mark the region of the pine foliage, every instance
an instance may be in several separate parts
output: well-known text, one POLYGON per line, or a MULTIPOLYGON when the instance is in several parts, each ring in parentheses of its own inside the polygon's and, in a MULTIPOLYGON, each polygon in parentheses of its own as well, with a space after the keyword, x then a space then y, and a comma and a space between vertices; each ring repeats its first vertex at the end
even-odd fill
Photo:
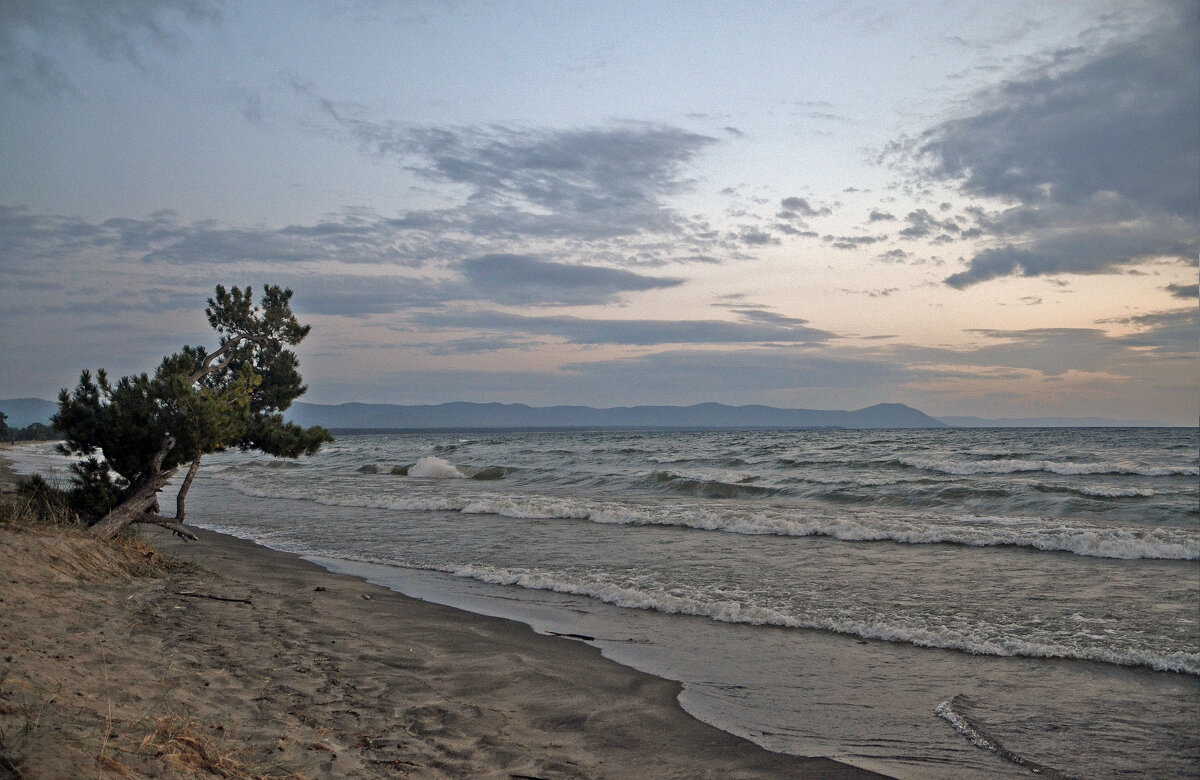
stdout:
POLYGON ((94 377, 85 369, 74 391, 62 390, 53 424, 66 437, 61 451, 84 458, 74 468, 74 493, 80 511, 98 519, 149 482, 167 478, 184 464, 197 464, 201 456, 235 447, 285 457, 313 454, 333 437, 322 427, 305 428, 285 421, 282 413, 307 389, 299 373, 297 356, 290 350, 308 334, 310 326, 300 324, 290 309, 291 290, 268 285, 256 307, 251 287, 226 289, 218 284, 205 312, 219 338, 218 348, 210 353, 202 346, 184 346, 180 352, 164 357, 156 370, 111 381, 102 368, 94 377))

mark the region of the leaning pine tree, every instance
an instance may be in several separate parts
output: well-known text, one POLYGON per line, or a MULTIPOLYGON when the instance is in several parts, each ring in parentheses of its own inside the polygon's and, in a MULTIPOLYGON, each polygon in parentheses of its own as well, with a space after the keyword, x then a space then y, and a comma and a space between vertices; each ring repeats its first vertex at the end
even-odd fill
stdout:
POLYGON ((266 285, 260 306, 254 306, 251 289, 216 287, 205 313, 219 336, 219 347, 210 354, 202 347, 184 347, 181 352, 165 357, 153 375, 126 376, 113 385, 101 369, 94 378, 85 370, 73 394, 63 389, 53 424, 66 438, 61 451, 84 458, 73 466, 74 504, 94 522, 89 531, 99 538, 112 538, 132 524, 143 523, 165 527, 191 540, 198 538, 185 527, 185 499, 204 455, 234 447, 286 457, 313 454, 333 437, 321 427, 306 428, 284 421, 282 412, 305 391, 295 354, 285 347, 299 344, 311 328, 300 324, 290 309, 291 290, 266 285), (174 517, 162 515, 157 495, 185 463, 189 466, 176 495, 174 517))

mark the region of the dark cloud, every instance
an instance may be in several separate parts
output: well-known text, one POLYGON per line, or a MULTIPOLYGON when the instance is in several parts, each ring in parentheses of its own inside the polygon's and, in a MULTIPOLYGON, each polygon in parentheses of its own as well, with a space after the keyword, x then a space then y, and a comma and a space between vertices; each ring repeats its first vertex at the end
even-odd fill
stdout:
POLYGON ((1195 235, 1185 236, 1180 229, 1175 236, 1163 236, 1162 225, 1150 220, 1089 224, 1085 230, 1076 225, 1056 234, 1048 230, 1021 245, 1007 244, 981 251, 973 257, 967 270, 947 277, 946 284, 961 289, 981 281, 1017 273, 1029 276, 1060 273, 1100 273, 1137 260, 1166 256, 1194 260, 1197 248, 1195 235))
POLYGON ((423 327, 478 330, 493 334, 517 334, 561 338, 570 343, 591 345, 608 344, 647 346, 670 344, 819 344, 835 338, 835 334, 808 326, 805 320, 780 316, 756 310, 739 310, 742 321, 735 322, 714 320, 623 320, 587 319, 569 316, 527 316, 491 311, 456 313, 441 311, 414 315, 413 321, 423 327))
POLYGON ((1115 338, 1115 342, 1128 346, 1147 350, 1158 355, 1174 355, 1195 357, 1200 349, 1198 338, 1200 331, 1200 312, 1194 307, 1151 313, 1113 321, 1133 325, 1140 329, 1135 333, 1115 338))
POLYGON ((1134 327, 1133 333, 1113 335, 1101 328, 1042 328, 1019 330, 981 329, 965 331, 983 338, 982 344, 969 348, 952 349, 898 344, 890 352, 893 359, 909 362, 916 366, 951 365, 1039 371, 1044 376, 1060 376, 1073 371, 1094 372, 1124 377, 1126 381, 1143 380, 1157 371, 1155 364, 1182 360, 1194 364, 1200 351, 1197 335, 1200 330, 1200 311, 1188 308, 1104 321, 1098 324, 1120 324, 1134 327))
POLYGON ((908 213, 906 220, 909 226, 899 231, 900 235, 907 239, 923 238, 938 233, 958 234, 962 232, 962 228, 952 219, 940 220, 925 209, 919 209, 908 213))
POLYGON ((466 260, 462 264, 464 276, 479 298, 512 305, 595 304, 610 302, 621 293, 674 287, 682 284, 682 279, 650 277, 619 269, 557 263, 526 256, 509 254, 492 254, 466 260))
POLYGON ((897 219, 893 214, 876 209, 872 209, 868 216, 868 222, 893 221, 897 219))
POLYGON ((1187 299, 1188 298, 1196 298, 1200 297, 1200 285, 1196 284, 1185 285, 1175 284, 1169 284, 1166 288, 1174 297, 1187 299))
POLYGON ((781 211, 776 215, 782 219, 802 217, 810 217, 827 216, 832 214, 832 207, 825 205, 812 205, 807 199, 800 197, 788 197, 781 200, 781 211))
POLYGON ((819 237, 819 233, 815 231, 799 228, 787 223, 775 223, 772 228, 787 235, 812 238, 819 237))
POLYGON ((6 87, 26 95, 53 94, 73 90, 72 80, 60 60, 65 44, 82 44, 94 55, 109 61, 123 61, 142 68, 144 49, 173 49, 183 37, 178 22, 212 22, 219 19, 219 3, 215 0, 8 0, 0 4, 0 70, 6 87))
POLYGON ((736 241, 742 244, 750 246, 779 245, 781 242, 779 238, 765 231, 755 228, 745 228, 733 236, 736 241))
POLYGON ((959 288, 1004 275, 1107 272, 1131 263, 1163 257, 1186 263, 1196 262, 1200 201, 1200 6, 1185 2, 1169 20, 1138 36, 1111 43, 1092 54, 1070 52, 979 97, 977 112, 936 125, 909 148, 930 164, 926 173, 936 181, 954 183, 966 195, 1000 199, 1013 203, 980 227, 998 242, 970 259, 967 270, 949 277, 946 283, 959 288))
POLYGON ((846 250, 851 250, 880 242, 886 240, 886 236, 846 236, 824 235, 821 240, 831 244, 835 248, 846 250))

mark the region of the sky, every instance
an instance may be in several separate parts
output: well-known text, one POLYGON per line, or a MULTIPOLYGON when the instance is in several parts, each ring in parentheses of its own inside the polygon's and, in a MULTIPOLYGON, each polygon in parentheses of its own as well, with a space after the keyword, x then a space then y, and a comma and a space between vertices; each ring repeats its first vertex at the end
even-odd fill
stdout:
POLYGON ((538 2, 259 0, 3 0, 0 24, 0 398, 53 397, 89 367, 118 376, 150 370, 185 344, 216 345, 202 311, 215 286, 284 284, 312 335, 297 349, 312 403, 462 401, 609 406, 714 402, 848 410, 883 402, 903 402, 936 416, 1095 416, 1196 425, 1200 411, 1200 3, 1188 0, 723 2, 538 2))

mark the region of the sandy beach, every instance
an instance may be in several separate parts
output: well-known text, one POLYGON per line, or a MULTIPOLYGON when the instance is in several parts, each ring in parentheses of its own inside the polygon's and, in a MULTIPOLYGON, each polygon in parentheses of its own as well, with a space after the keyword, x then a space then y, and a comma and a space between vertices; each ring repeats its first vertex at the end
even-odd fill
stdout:
POLYGON ((200 531, 200 543, 182 543, 164 531, 145 534, 154 547, 104 547, 78 534, 0 528, 0 571, 4 579, 0 611, 0 777, 290 777, 687 778, 878 777, 838 762, 775 754, 692 719, 677 704, 678 685, 612 663, 583 641, 534 634, 527 626, 418 601, 233 537, 200 531))

